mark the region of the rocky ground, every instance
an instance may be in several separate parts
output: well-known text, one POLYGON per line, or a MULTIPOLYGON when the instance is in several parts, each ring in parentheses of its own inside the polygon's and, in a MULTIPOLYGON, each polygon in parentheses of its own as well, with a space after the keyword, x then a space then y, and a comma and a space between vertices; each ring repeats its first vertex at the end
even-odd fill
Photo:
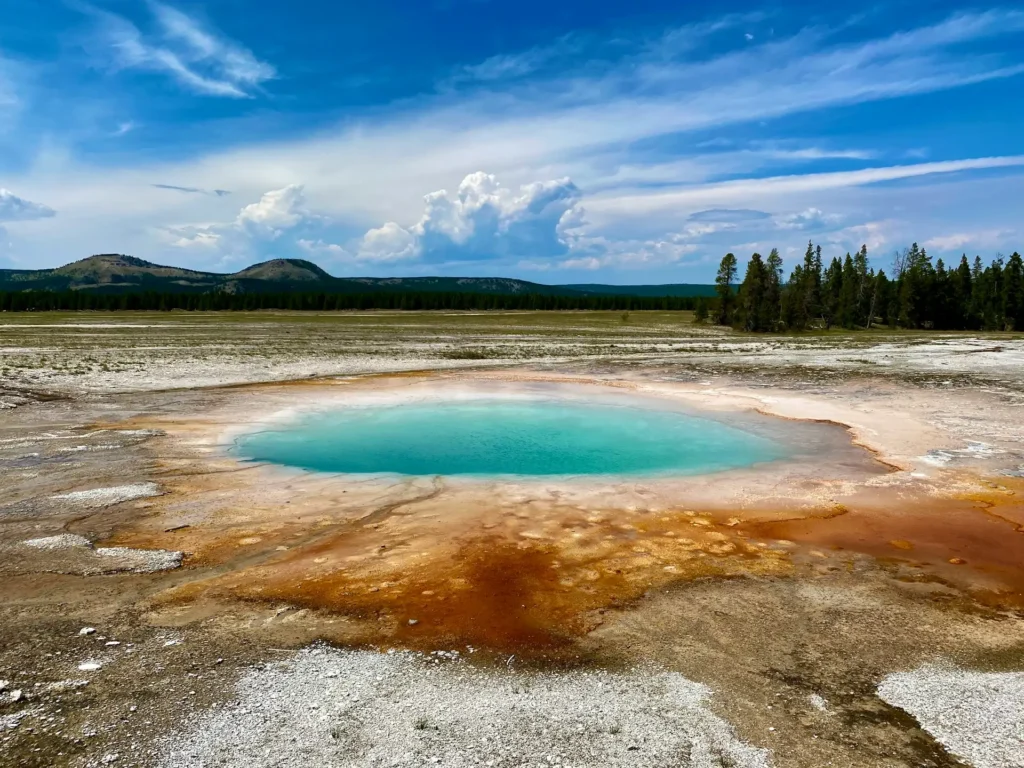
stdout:
MULTIPOLYGON (((1024 618, 1013 592, 1014 557, 1024 521, 1015 474, 1023 468, 1024 339, 1019 336, 865 334, 756 338, 692 325, 674 313, 497 313, 457 315, 376 313, 350 316, 258 315, 9 316, 0 319, 0 659, 0 766, 392 765, 971 766, 999 768, 1024 764, 1021 676, 1024 672, 1024 618), (189 529, 212 509, 283 508, 302 491, 284 482, 252 497, 237 496, 239 468, 228 461, 197 460, 187 441, 195 414, 218 412, 250 383, 312 377, 453 368, 513 378, 523 372, 638 386, 703 388, 705 400, 742 399, 779 415, 840 421, 901 466, 879 485, 903 496, 854 529, 818 522, 780 534, 709 515, 681 520, 695 546, 743 536, 743 553, 762 541, 773 553, 770 567, 729 570, 746 556, 738 550, 705 550, 716 569, 668 571, 650 589, 598 592, 565 653, 549 654, 452 642, 427 648, 410 641, 415 625, 356 648, 339 640, 368 618, 307 607, 282 599, 166 605, 166 595, 244 571, 275 550, 268 543, 237 545, 228 556, 199 561, 189 542, 189 529), (989 495, 961 499, 939 523, 911 503, 952 480, 989 495), (167 546, 124 545, 120 537, 162 521, 170 509, 175 519, 152 534, 167 546), (1010 586, 996 595, 975 588, 962 572, 1010 586), (999 540, 1009 561, 975 562, 999 540)), ((437 497, 376 517, 370 536, 394 535, 440 508, 437 497)), ((366 511, 383 508, 367 494, 366 511)))

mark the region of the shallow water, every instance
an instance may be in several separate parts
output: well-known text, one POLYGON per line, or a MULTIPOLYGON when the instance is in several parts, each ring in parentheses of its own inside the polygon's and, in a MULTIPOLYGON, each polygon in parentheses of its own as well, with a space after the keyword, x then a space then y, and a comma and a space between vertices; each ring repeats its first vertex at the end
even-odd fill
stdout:
POLYGON ((243 436, 236 441, 236 452, 248 459, 325 472, 416 475, 501 476, 700 474, 748 466, 788 456, 785 447, 776 441, 715 420, 670 410, 552 400, 476 400, 342 408, 331 411, 310 413, 284 425, 243 436))

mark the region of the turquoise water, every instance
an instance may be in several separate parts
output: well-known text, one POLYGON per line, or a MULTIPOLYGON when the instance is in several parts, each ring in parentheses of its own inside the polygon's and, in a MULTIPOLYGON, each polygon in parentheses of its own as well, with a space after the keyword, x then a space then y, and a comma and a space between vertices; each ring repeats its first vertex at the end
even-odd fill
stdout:
POLYGON ((350 473, 473 476, 517 475, 521 476, 695 474, 738 468, 783 457, 786 453, 778 443, 717 421, 672 411, 559 401, 496 401, 440 402, 340 409, 312 414, 274 429, 245 435, 237 440, 235 450, 245 458, 316 471, 350 473))

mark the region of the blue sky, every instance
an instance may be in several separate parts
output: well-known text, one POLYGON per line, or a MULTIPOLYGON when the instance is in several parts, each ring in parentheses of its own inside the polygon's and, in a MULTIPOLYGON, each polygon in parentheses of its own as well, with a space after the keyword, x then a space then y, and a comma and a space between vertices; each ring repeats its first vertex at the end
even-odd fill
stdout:
POLYGON ((114 0, 7 0, 0 35, 0 267, 52 267, 97 252, 119 252, 193 268, 228 272, 269 257, 307 257, 337 275, 508 275, 545 282, 706 282, 726 250, 744 257, 778 247, 791 265, 812 238, 833 256, 867 245, 877 266, 887 266, 894 251, 916 240, 947 260, 965 252, 986 258, 1024 248, 1024 10, 1013 6, 930 3, 844 4, 706 4, 461 0, 381 1, 370 3, 114 0))

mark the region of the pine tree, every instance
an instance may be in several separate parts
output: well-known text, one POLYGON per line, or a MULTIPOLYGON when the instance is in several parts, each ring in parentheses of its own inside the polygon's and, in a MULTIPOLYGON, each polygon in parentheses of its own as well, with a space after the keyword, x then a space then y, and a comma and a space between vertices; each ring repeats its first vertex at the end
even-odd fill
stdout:
POLYGON ((805 302, 803 292, 805 285, 802 266, 797 263, 784 289, 782 299, 782 316, 783 322, 789 330, 801 331, 806 330, 805 302))
POLYGON ((708 315, 707 303, 704 297, 698 297, 695 303, 693 321, 696 324, 702 324, 707 321, 708 315))
POLYGON ((881 320, 884 324, 892 326, 893 322, 889 316, 888 309, 892 302, 893 284, 889 280, 884 270, 879 270, 874 279, 872 308, 868 320, 867 327, 869 330, 876 318, 876 313, 881 310, 882 314, 881 320))
POLYGON ((717 321, 719 325, 729 325, 732 321, 735 300, 732 288, 737 276, 737 262, 735 256, 731 253, 727 253, 722 260, 715 280, 717 297, 719 301, 717 321))
POLYGON ((985 325, 985 296, 986 290, 984 270, 980 256, 975 255, 971 272, 971 294, 968 312, 969 326, 972 330, 984 329, 985 325))
POLYGON ((873 311, 874 287, 873 274, 868 261, 868 250, 865 243, 854 257, 854 266, 858 285, 855 315, 854 321, 855 325, 868 327, 869 323, 869 318, 873 311))
POLYGON ((816 251, 813 242, 809 241, 805 254, 803 268, 803 279, 802 296, 804 304, 802 315, 803 327, 810 327, 811 322, 821 314, 821 298, 822 278, 821 255, 820 246, 816 251))
POLYGON ((951 296, 951 302, 953 306, 953 317, 954 327, 959 330, 969 330, 973 328, 971 320, 972 285, 972 270, 964 253, 956 270, 950 274, 951 296))
POLYGON ((737 312, 734 321, 737 326, 747 331, 765 331, 770 329, 762 325, 765 313, 764 307, 766 283, 766 269, 764 261, 759 253, 754 253, 748 262, 745 277, 740 287, 737 312))
POLYGON ((1004 265, 1002 257, 998 257, 985 269, 984 276, 985 291, 984 300, 984 330, 1002 330, 1005 326, 1004 276, 1003 272, 1004 265))
POLYGON ((851 255, 847 252, 842 268, 842 276, 840 288, 836 303, 836 311, 835 322, 843 328, 852 329, 856 327, 858 319, 859 296, 861 288, 860 283, 860 278, 858 274, 851 255))
POLYGON ((936 263, 932 284, 929 294, 930 298, 929 306, 931 314, 932 327, 937 329, 948 330, 956 327, 955 312, 953 301, 953 293, 952 280, 945 267, 944 261, 940 258, 936 263))
POLYGON ((1024 264, 1019 253, 1014 252, 1007 261, 1003 274, 1003 310, 1005 330, 1024 330, 1024 264))
POLYGON ((842 264, 838 258, 834 258, 825 272, 821 294, 821 313, 826 329, 830 329, 836 321, 843 281, 843 271, 842 264))
POLYGON ((777 329, 782 320, 782 287, 783 261, 777 248, 772 248, 766 263, 766 282, 764 306, 764 317, 763 322, 767 330, 773 331, 777 329))

